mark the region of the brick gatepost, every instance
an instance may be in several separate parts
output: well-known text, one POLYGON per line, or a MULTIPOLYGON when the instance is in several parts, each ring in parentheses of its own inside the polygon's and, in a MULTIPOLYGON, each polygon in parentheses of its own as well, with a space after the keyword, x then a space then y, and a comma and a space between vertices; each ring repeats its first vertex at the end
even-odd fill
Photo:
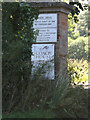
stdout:
POLYGON ((55 76, 63 72, 65 73, 66 70, 67 72, 67 61, 66 57, 68 52, 68 15, 74 8, 73 6, 63 2, 29 2, 29 0, 27 0, 31 7, 35 7, 39 8, 40 15, 41 13, 45 14, 43 13, 47 14, 45 13, 49 14, 48 13, 54 14, 53 13, 57 14, 57 41, 55 42, 51 42, 51 44, 55 44, 54 57, 54 62, 55 76))

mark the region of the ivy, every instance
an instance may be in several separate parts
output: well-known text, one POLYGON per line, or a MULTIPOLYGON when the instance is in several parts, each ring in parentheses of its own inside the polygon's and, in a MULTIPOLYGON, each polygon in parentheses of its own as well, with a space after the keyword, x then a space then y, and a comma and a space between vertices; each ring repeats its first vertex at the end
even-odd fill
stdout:
POLYGON ((3 46, 2 47, 3 56, 3 61, 2 65, 3 67, 2 71, 3 79, 3 111, 10 111, 12 110, 14 105, 20 98, 23 99, 22 96, 24 95, 22 95, 27 87, 28 84, 30 80, 31 68, 32 67, 31 60, 32 51, 31 48, 33 41, 35 42, 37 33, 33 28, 33 23, 34 19, 37 19, 39 13, 37 8, 31 8, 29 4, 24 4, 20 5, 20 3, 16 2, 17 3, 4 2, 6 3, 2 3, 2 42, 3 46), (7 99, 7 101, 4 100, 7 99), (17 98, 16 96, 17 94, 17 98), (13 99, 12 97, 13 95, 13 99), (10 87, 7 87, 8 86, 10 87))

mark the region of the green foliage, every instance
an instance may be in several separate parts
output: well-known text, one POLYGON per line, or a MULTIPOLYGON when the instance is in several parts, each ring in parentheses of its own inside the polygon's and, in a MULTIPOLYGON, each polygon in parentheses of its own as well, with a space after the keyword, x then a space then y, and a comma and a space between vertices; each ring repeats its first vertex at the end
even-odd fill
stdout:
POLYGON ((78 17, 79 20, 76 24, 74 21, 74 17, 73 19, 72 14, 69 14, 68 18, 69 16, 68 23, 68 36, 75 40, 76 39, 81 36, 87 36, 88 34, 88 10, 83 10, 85 11, 81 11, 77 17, 78 17))
POLYGON ((88 36, 88 10, 85 10, 82 12, 81 13, 79 16, 79 22, 77 24, 77 31, 79 31, 80 36, 88 36))
POLYGON ((38 108, 37 110, 33 110, 28 112, 14 112, 10 114, 3 115, 3 118, 54 118, 54 113, 53 112, 49 110, 45 111, 41 109, 39 110, 38 108))
POLYGON ((70 5, 74 5, 75 9, 71 11, 71 15, 73 16, 68 18, 71 19, 73 18, 75 23, 77 23, 79 21, 78 16, 80 12, 81 9, 83 12, 83 7, 81 3, 79 2, 69 2, 70 5))
POLYGON ((75 118, 80 117, 78 118, 83 118, 88 116, 87 109, 87 93, 83 88, 78 86, 74 88, 71 86, 70 85, 68 75, 66 79, 66 75, 65 73, 64 77, 61 75, 53 81, 47 80, 49 79, 44 78, 39 75, 37 75, 37 80, 36 77, 28 84, 28 88, 25 91, 24 97, 25 101, 24 100, 22 105, 21 103, 21 99, 19 102, 15 107, 14 111, 13 111, 7 115, 6 113, 5 117, 3 114, 3 119, 4 117, 9 118, 15 118, 13 117, 22 118, 41 118, 41 117, 46 118, 75 118), (24 107, 24 109, 21 108, 24 107), (23 112, 21 111, 24 110, 23 112))
POLYGON ((78 60, 83 59, 87 60, 88 58, 88 38, 86 37, 79 37, 75 40, 70 39, 72 38, 67 38, 69 39, 68 46, 68 58, 73 59, 80 59, 78 60))
MULTIPOLYGON (((42 76, 42 71, 43 71, 42 67, 38 69, 37 70, 33 77, 29 82, 27 87, 24 91, 20 99, 19 98, 19 102, 17 102, 18 94, 15 99, 12 100, 8 107, 12 106, 11 112, 10 110, 5 111, 9 114, 3 114, 3 118, 16 118, 14 117, 21 118, 59 118, 72 118, 83 117, 83 118, 88 116, 87 106, 87 102, 88 98, 87 97, 87 93, 83 88, 82 86, 76 86, 74 89, 72 85, 71 87, 70 81, 70 77, 65 73, 62 77, 61 73, 55 80, 51 80, 42 76), (13 107, 12 105, 13 103, 13 107)), ((72 73, 69 74, 73 75, 74 71, 73 73, 72 70, 68 71, 72 73)), ((16 93, 17 90, 16 88, 14 92, 16 93)), ((86 65, 85 68, 87 71, 86 65)), ((79 68, 82 69, 84 69, 83 68, 79 68)), ((85 62, 84 64, 86 64, 85 62)), ((83 65, 81 66, 83 67, 83 65)), ((82 71, 83 73, 83 70, 82 71)))
POLYGON ((3 54, 2 59, 3 61, 2 66, 3 88, 3 109, 4 111, 8 109, 9 110, 11 110, 14 104, 17 104, 12 101, 15 100, 14 102, 18 102, 23 93, 23 92, 27 87, 29 80, 30 80, 31 68, 32 67, 31 60, 32 51, 31 50, 32 42, 35 41, 36 37, 36 31, 34 31, 33 26, 33 21, 38 18, 38 11, 36 8, 32 8, 27 4, 20 6, 20 3, 13 3, 7 2, 9 3, 4 2, 6 3, 2 3, 2 50, 3 54))
POLYGON ((88 64, 87 60, 79 60, 73 59, 69 59, 68 62, 68 68, 69 74, 71 77, 71 83, 80 84, 80 83, 83 84, 87 81, 88 81, 88 64))
MULTIPOLYGON (((77 25, 73 20, 72 18, 72 20, 68 20, 68 37, 69 37, 74 40, 78 38, 80 35, 79 36, 79 31, 77 31, 77 25)), ((69 16, 70 16, 70 15, 69 14, 69 16)))

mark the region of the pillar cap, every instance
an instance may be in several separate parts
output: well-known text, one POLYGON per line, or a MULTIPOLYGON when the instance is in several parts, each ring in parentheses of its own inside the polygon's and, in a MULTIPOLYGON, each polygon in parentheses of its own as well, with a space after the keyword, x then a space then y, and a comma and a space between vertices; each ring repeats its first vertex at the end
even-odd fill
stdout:
POLYGON ((55 12, 61 12, 59 11, 63 12, 66 12, 68 14, 73 10, 74 10, 75 7, 72 5, 70 5, 64 2, 31 2, 27 1, 29 2, 24 2, 25 5, 26 3, 30 4, 31 7, 35 7, 39 8, 40 12, 52 12, 50 11, 55 12), (64 10, 65 11, 63 11, 63 10, 64 10))

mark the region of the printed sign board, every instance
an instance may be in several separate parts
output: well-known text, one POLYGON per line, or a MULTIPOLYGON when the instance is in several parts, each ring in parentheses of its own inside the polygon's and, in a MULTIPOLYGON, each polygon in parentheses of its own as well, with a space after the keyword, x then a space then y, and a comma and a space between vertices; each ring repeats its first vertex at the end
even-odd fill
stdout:
POLYGON ((39 14, 38 19, 34 21, 33 27, 36 28, 56 28, 57 26, 57 14, 39 14))
POLYGON ((32 48, 33 56, 32 54, 31 59, 33 63, 33 70, 35 70, 38 66, 39 68, 42 64, 46 64, 44 68, 46 69, 46 71, 45 76, 46 76, 50 79, 54 79, 54 44, 34 44, 33 43, 32 48))
POLYGON ((33 25, 34 29, 39 31, 39 33, 37 37, 36 42, 40 42, 38 43, 43 42, 56 42, 57 40, 57 14, 40 14, 37 20, 35 20, 33 25))
POLYGON ((40 60, 44 60, 45 61, 53 59, 54 53, 54 44, 33 44, 32 47, 32 51, 34 55, 32 55, 32 61, 40 60))
POLYGON ((46 70, 45 75, 47 77, 50 79, 54 79, 54 44, 51 44, 52 43, 57 42, 57 15, 56 13, 48 14, 50 13, 46 14, 45 13, 43 14, 39 14, 39 16, 37 20, 34 20, 33 27, 34 29, 39 31, 39 33, 37 37, 36 41, 38 44, 34 44, 33 43, 32 48, 33 56, 32 54, 31 58, 33 65, 32 71, 37 70, 37 68, 43 66, 41 65, 45 64, 44 70, 46 70), (49 43, 49 44, 45 44, 45 42, 48 43, 49 43), (42 43, 43 44, 40 44, 38 43, 42 43))
POLYGON ((53 28, 52 29, 50 28, 45 29, 47 28, 43 29, 39 29, 39 35, 37 36, 37 40, 35 41, 40 42, 56 42, 57 36, 57 29, 53 28))

